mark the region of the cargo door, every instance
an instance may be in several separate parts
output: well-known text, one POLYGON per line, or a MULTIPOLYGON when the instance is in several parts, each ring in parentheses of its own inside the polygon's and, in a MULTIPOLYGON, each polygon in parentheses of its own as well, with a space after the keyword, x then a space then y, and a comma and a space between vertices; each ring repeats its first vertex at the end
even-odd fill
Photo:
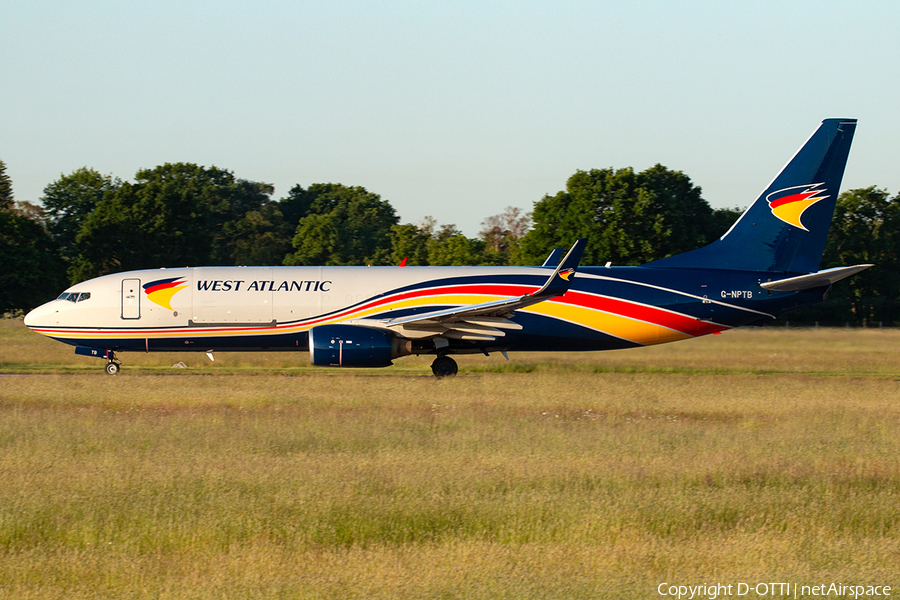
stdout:
POLYGON ((140 279, 123 279, 121 283, 121 319, 140 319, 140 279))

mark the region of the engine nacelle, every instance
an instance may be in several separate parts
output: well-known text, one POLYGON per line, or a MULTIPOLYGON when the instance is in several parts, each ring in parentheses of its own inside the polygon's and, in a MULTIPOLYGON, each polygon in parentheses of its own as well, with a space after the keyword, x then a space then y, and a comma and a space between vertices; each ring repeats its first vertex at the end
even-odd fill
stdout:
POLYGON ((355 325, 334 324, 314 327, 309 332, 310 363, 315 366, 354 367, 384 367, 392 365, 392 358, 400 354, 395 347, 397 344, 390 332, 374 328, 355 325))

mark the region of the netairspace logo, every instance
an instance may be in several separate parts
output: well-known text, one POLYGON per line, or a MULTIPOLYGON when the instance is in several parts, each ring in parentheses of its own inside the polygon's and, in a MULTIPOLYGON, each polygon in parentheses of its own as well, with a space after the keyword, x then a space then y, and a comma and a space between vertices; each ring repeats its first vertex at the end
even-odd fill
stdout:
POLYGON ((658 595, 679 599, 701 599, 716 600, 717 598, 746 596, 752 592, 758 597, 795 598, 821 597, 848 598, 891 596, 891 586, 881 586, 845 585, 841 583, 835 583, 815 585, 804 585, 786 582, 762 582, 754 584, 742 583, 728 584, 677 585, 664 582, 657 587, 658 595))

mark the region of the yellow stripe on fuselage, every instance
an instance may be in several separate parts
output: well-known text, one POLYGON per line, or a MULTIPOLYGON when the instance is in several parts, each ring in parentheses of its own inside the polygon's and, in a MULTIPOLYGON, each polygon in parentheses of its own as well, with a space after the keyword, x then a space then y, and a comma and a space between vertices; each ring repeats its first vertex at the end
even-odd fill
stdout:
POLYGON ((537 304, 520 310, 534 313, 571 322, 594 329, 603 333, 642 345, 651 345, 691 338, 692 336, 666 327, 627 317, 594 309, 570 304, 556 303, 551 301, 537 304))

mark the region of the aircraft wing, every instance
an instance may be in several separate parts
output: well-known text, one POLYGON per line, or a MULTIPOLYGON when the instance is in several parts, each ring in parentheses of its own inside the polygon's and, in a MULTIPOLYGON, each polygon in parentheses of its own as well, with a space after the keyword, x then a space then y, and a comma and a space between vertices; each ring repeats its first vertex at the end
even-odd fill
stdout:
POLYGON ((561 295, 568 291, 586 245, 586 237, 575 241, 575 243, 541 288, 535 292, 521 296, 423 313, 382 321, 380 325, 396 331, 399 335, 409 338, 423 338, 439 336, 472 341, 492 341, 505 335, 505 330, 521 330, 522 326, 508 319, 514 311, 561 295))

